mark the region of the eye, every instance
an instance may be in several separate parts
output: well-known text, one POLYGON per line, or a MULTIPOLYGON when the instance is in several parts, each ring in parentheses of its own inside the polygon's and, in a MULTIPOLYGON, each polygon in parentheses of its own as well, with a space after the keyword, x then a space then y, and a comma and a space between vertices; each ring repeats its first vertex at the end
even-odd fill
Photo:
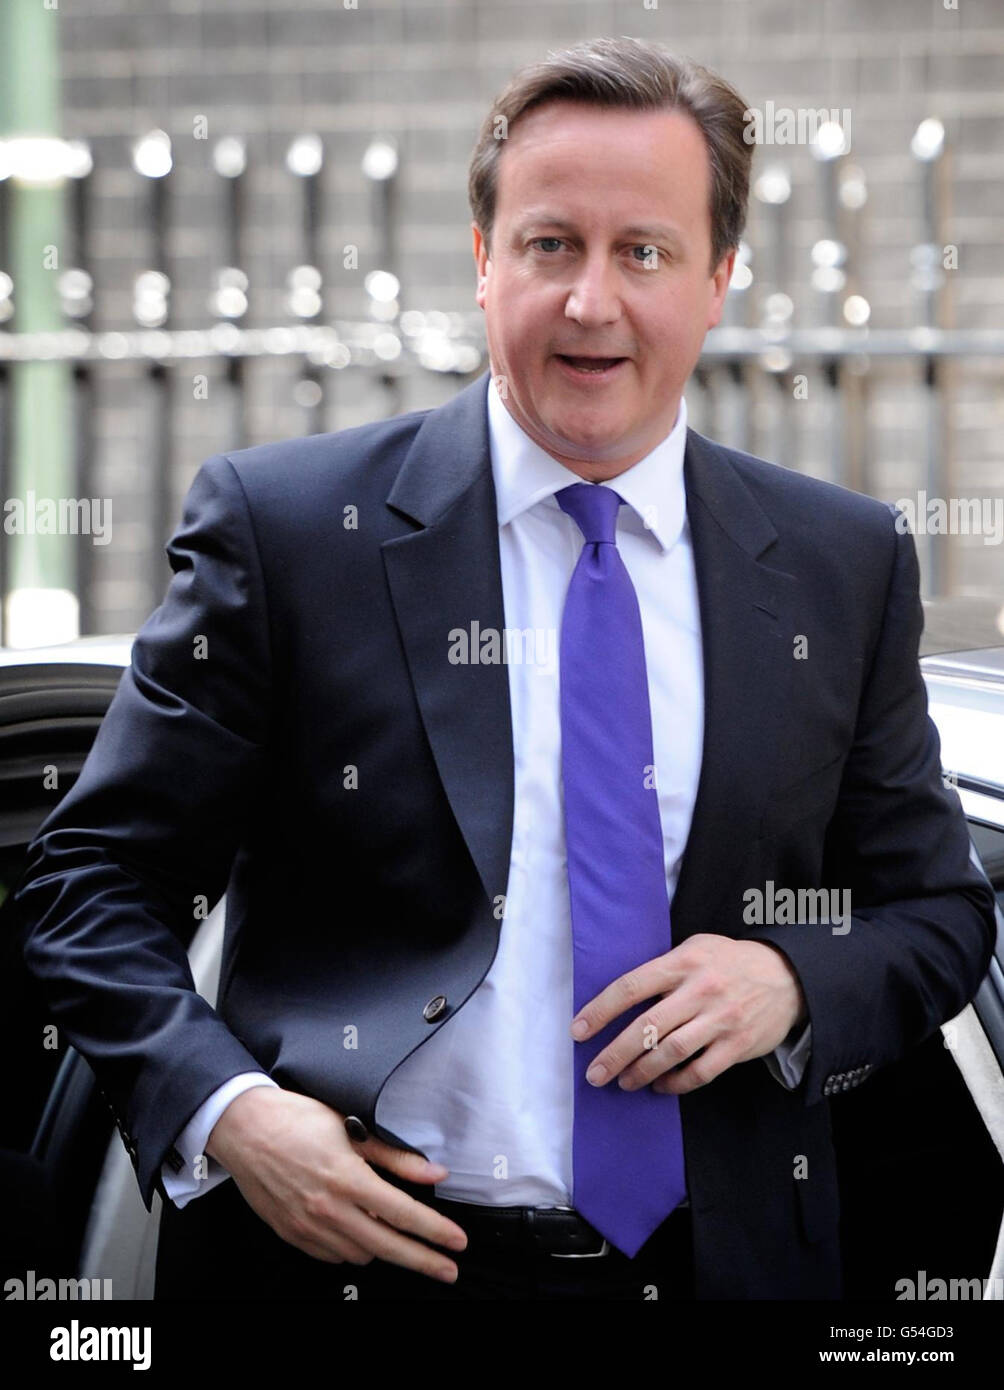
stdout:
POLYGON ((631 249, 635 251, 641 251, 642 255, 638 259, 639 263, 649 263, 650 260, 653 266, 657 266, 663 258, 669 259, 666 254, 662 249, 650 244, 633 246, 631 249))
POLYGON ((550 242, 558 244, 556 245, 561 245, 561 239, 554 237, 541 237, 543 238, 538 238, 531 244, 539 246, 544 242, 550 242))

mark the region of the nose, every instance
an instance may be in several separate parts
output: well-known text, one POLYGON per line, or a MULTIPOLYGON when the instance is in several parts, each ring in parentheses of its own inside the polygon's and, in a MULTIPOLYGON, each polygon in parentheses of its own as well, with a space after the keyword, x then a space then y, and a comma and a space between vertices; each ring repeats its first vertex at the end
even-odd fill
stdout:
POLYGON ((617 321, 622 314, 616 279, 616 268, 611 266, 603 253, 585 259, 576 273, 574 282, 566 301, 566 317, 573 319, 585 328, 596 328, 617 321))

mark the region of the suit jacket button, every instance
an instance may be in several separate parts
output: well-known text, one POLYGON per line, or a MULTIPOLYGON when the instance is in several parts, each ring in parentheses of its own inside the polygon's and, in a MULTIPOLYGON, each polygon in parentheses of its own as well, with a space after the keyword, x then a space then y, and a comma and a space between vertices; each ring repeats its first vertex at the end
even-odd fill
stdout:
POLYGON ((370 1136, 369 1131, 365 1124, 356 1116, 352 1115, 345 1118, 344 1127, 350 1138, 358 1142, 365 1142, 370 1136))
POLYGON ((441 995, 437 995, 430 1000, 423 1008, 423 1016, 427 1022, 432 1022, 442 1015, 446 1008, 447 1004, 446 996, 441 995))

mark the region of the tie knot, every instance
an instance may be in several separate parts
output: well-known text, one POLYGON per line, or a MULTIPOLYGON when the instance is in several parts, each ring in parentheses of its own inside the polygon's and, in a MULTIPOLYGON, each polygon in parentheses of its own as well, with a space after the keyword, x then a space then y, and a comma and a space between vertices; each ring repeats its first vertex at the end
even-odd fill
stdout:
POLYGON ((577 483, 564 488, 555 494, 559 505, 578 525, 586 542, 604 542, 616 544, 616 521, 618 509, 623 500, 615 491, 602 485, 586 483, 577 483))

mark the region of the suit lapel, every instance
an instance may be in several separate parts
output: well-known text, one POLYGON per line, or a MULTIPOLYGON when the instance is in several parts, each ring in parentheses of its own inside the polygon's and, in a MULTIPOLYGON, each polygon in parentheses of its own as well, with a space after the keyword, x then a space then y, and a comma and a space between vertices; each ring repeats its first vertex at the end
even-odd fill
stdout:
MULTIPOLYGON (((505 624, 501 587, 496 501, 489 454, 485 374, 423 420, 386 502, 418 527, 413 533, 385 541, 382 548, 390 592, 421 715, 446 795, 490 901, 506 891, 512 833, 514 771, 508 677, 505 662, 450 662, 455 633, 503 632, 505 624)), ((672 907, 674 943, 705 928, 758 833, 782 726, 791 671, 797 580, 760 562, 777 533, 721 447, 688 429, 684 473, 702 625, 705 713, 702 765, 692 821, 672 907)))
POLYGON ((690 831, 681 866, 671 912, 674 944, 707 927, 760 831, 765 801, 773 780, 792 676, 799 580, 769 567, 759 559, 777 539, 776 531, 721 446, 688 429, 684 474, 701 618, 705 700, 705 719, 701 771, 690 831))
MULTIPOLYGON (((507 665, 501 662, 450 662, 451 633, 504 632, 495 490, 490 463, 486 373, 444 406, 428 414, 414 439, 386 503, 422 528, 384 543, 382 549, 391 596, 424 727, 451 807, 490 901, 506 892, 512 834, 514 769, 507 665)), ((475 641, 472 656, 480 655, 480 642, 475 641)))

